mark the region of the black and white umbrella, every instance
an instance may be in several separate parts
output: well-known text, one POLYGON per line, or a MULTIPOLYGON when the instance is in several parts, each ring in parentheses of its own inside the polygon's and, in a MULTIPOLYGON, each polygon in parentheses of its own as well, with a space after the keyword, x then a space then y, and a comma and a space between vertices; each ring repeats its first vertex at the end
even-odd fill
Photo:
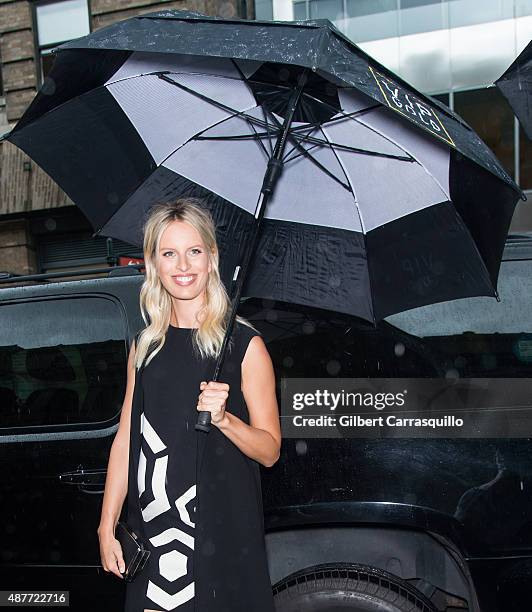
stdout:
POLYGON ((532 139, 532 41, 530 41, 526 47, 504 73, 495 82, 495 84, 509 101, 523 128, 529 139, 532 139))
POLYGON ((447 107, 418 92, 359 49, 326 20, 281 23, 214 19, 196 13, 169 10, 128 19, 58 47, 51 73, 28 110, 7 138, 34 159, 67 193, 101 234, 142 245, 141 224, 151 204, 183 195, 203 197, 216 222, 222 262, 222 276, 229 285, 235 277, 233 316, 241 294, 341 311, 374 322, 394 313, 435 302, 478 295, 496 296, 497 278, 503 247, 516 202, 522 192, 481 139, 447 107), (244 257, 234 246, 245 245, 244 257))

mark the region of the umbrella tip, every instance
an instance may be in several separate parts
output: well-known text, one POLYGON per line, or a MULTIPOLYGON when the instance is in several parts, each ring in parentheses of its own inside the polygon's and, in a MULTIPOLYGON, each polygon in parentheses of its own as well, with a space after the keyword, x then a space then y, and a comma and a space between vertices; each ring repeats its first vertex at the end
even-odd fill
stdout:
POLYGON ((520 197, 522 201, 527 201, 528 199, 524 191, 521 191, 521 193, 520 197))

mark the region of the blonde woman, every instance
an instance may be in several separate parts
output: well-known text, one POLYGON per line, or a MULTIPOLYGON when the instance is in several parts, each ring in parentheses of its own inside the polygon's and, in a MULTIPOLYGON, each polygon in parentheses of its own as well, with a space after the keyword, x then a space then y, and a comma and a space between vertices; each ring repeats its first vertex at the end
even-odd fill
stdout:
POLYGON ((197 199, 185 198, 152 207, 144 227, 145 279, 140 292, 140 308, 146 325, 129 353, 127 386, 118 430, 111 449, 99 528, 100 551, 103 569, 120 577, 124 567, 121 547, 113 534, 127 495, 127 521, 151 552, 148 562, 132 582, 126 582, 125 612, 175 611, 180 612, 273 612, 274 608, 265 550, 259 464, 270 468, 279 458, 281 438, 272 362, 260 334, 243 317, 236 318, 218 383, 209 380, 223 341, 231 303, 219 275, 219 257, 212 217, 197 199), (194 430, 199 410, 211 412, 211 431, 207 434, 194 430))

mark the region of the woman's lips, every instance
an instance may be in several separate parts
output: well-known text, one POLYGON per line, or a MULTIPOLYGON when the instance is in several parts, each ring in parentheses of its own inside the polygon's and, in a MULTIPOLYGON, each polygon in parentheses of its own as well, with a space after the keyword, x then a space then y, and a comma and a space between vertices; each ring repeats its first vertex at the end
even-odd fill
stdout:
POLYGON ((182 276, 174 276, 172 277, 175 283, 180 286, 188 286, 192 284, 196 279, 196 275, 184 275, 182 276), (189 279, 187 280, 181 280, 183 279, 189 279))

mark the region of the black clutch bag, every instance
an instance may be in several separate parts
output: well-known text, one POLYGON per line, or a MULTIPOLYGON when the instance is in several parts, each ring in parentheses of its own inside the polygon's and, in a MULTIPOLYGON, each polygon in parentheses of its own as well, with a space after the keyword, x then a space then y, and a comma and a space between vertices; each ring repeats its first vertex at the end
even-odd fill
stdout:
POLYGON ((131 582, 142 570, 150 554, 150 552, 138 538, 137 534, 123 521, 118 521, 115 530, 115 537, 120 543, 122 550, 123 557, 125 565, 125 570, 122 574, 126 582, 131 582))

